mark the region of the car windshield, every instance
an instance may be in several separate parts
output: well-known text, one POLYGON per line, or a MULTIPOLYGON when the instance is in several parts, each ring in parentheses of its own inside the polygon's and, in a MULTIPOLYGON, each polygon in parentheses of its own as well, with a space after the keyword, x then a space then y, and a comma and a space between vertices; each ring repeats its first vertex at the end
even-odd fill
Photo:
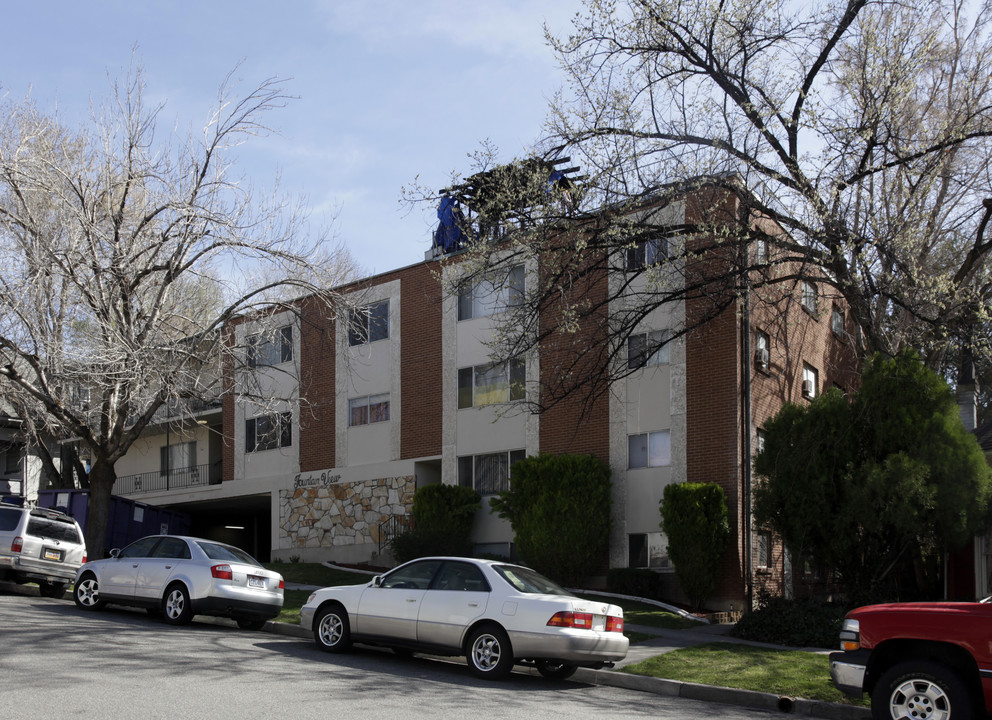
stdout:
POLYGON ((259 566, 260 565, 252 556, 236 547, 210 542, 201 541, 197 543, 209 559, 222 561, 237 562, 259 566))
POLYGON ((530 594, 547 594, 571 597, 573 593, 570 593, 549 579, 528 568, 511 565, 494 565, 493 568, 499 576, 520 592, 530 594))
POLYGON ((28 534, 37 537, 53 540, 75 543, 80 543, 80 538, 75 525, 45 518, 37 517, 30 517, 27 529, 28 534))

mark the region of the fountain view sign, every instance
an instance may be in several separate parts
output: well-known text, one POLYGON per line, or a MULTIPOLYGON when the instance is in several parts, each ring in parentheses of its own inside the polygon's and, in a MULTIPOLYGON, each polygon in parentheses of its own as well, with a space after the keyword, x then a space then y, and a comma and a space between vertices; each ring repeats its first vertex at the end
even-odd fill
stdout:
POLYGON ((302 489, 320 487, 326 487, 341 482, 341 474, 331 474, 327 471, 304 474, 296 474, 294 481, 294 489, 302 489))

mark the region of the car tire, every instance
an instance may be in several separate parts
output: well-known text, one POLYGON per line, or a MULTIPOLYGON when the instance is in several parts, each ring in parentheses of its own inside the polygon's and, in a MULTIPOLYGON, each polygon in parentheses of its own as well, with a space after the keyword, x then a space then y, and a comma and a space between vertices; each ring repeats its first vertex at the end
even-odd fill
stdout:
POLYGON ((345 652, 351 648, 350 622, 347 613, 341 605, 333 604, 323 608, 318 612, 313 627, 313 635, 316 646, 323 651, 333 653, 345 652))
POLYGON ((162 601, 162 614, 165 622, 174 625, 187 625, 192 621, 193 615, 192 603, 187 588, 182 583, 177 583, 168 587, 162 601))
POLYGON ((100 598, 99 585, 95 575, 91 573, 86 573, 76 583, 73 592, 73 598, 77 607, 87 610, 95 610, 103 608, 106 603, 100 598))
POLYGON ((577 670, 577 666, 564 663, 560 661, 547 659, 541 659, 536 661, 535 666, 539 673, 545 678, 555 680, 563 680, 572 676, 577 670))
POLYGON ((506 677, 510 672, 514 664, 512 649, 508 635, 502 628, 496 625, 485 625, 472 631, 466 644, 466 659, 470 671, 478 677, 489 679, 500 679, 506 677))
POLYGON ((266 625, 266 620, 254 618, 237 618, 236 621, 238 627, 244 630, 257 631, 261 630, 266 625))
POLYGON ((39 583, 39 592, 40 596, 48 598, 61 599, 64 595, 67 587, 67 583, 52 581, 43 581, 39 583))
POLYGON ((933 662, 921 660, 897 664, 881 675, 871 694, 871 712, 874 720, 894 720, 907 717, 928 718, 932 720, 970 720, 973 716, 973 701, 967 687, 960 677, 948 668, 933 662))

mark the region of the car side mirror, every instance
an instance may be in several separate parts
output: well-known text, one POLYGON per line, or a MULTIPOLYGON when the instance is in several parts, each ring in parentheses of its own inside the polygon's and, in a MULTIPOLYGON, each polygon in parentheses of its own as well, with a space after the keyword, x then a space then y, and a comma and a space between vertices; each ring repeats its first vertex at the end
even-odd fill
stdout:
POLYGON ((382 580, 382 576, 376 575, 377 576, 373 577, 372 584, 373 587, 377 588, 381 587, 382 580))
POLYGON ((119 555, 121 551, 119 548, 115 548, 110 550, 110 557, 113 558, 117 558, 119 555))

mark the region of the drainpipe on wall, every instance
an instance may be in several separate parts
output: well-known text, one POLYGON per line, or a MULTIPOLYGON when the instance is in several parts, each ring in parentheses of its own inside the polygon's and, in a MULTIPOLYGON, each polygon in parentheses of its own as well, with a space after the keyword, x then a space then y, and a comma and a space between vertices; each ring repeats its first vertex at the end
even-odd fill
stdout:
POLYGON ((753 563, 751 504, 752 464, 751 455, 752 437, 751 396, 751 368, 750 309, 749 287, 745 286, 742 301, 742 395, 741 399, 742 427, 742 521, 744 536, 746 606, 745 612, 749 612, 754 608, 753 563))

